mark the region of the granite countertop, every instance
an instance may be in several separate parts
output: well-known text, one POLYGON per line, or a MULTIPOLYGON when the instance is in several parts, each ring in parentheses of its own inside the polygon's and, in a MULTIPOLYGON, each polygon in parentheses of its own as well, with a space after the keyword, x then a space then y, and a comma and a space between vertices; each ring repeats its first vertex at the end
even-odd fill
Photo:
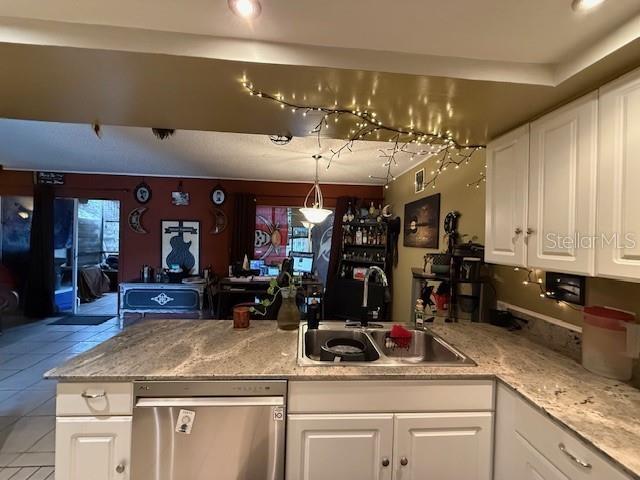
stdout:
POLYGON ((477 366, 435 367, 421 366, 385 367, 361 366, 336 366, 302 367, 297 365, 297 331, 278 331, 273 321, 253 321, 249 330, 234 330, 230 321, 149 320, 135 325, 93 349, 48 372, 46 377, 66 381, 102 381, 283 378, 299 380, 383 379, 498 379, 517 392, 535 406, 591 444, 636 478, 640 476, 640 391, 628 385, 591 374, 574 361, 516 334, 485 324, 455 324, 433 325, 432 330, 477 362, 477 366))

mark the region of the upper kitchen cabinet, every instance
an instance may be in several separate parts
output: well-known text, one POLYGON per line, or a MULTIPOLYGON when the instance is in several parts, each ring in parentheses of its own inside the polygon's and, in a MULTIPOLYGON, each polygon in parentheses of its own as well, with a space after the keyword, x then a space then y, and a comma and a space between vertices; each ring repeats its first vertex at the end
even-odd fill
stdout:
POLYGON ((493 141, 487 146, 486 157, 487 161, 486 192, 486 238, 485 261, 492 263, 520 266, 526 265, 526 253, 525 234, 527 215, 527 173, 529 161, 529 126, 525 125, 493 141))
POLYGON ((616 278, 624 280, 640 281, 640 200, 640 162, 637 157, 640 150, 640 71, 635 71, 601 88, 600 97, 598 188, 598 211, 597 230, 602 237, 598 242, 596 272, 598 276, 616 278))
POLYGON ((596 91, 531 123, 530 130, 530 144, 528 218, 526 234, 527 252, 527 263, 529 267, 585 275, 593 275, 595 266, 595 250, 588 243, 594 238, 596 215, 596 179, 598 100, 596 91))

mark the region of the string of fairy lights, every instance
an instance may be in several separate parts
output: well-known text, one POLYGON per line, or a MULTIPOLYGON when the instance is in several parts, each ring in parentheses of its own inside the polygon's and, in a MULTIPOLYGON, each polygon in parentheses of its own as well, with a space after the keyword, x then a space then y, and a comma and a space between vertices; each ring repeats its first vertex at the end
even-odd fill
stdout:
MULTIPOLYGON (((353 122, 349 132, 349 136, 341 146, 330 150, 329 154, 324 156, 328 159, 327 169, 346 152, 352 152, 356 141, 371 138, 375 133, 377 138, 380 133, 386 134, 387 141, 392 145, 388 148, 379 150, 386 171, 384 176, 369 175, 369 178, 383 181, 386 189, 396 178, 393 173, 398 164, 398 155, 407 155, 412 160, 425 160, 435 157, 435 163, 424 183, 425 188, 430 186, 436 188, 438 177, 448 169, 457 170, 473 161, 474 153, 487 147, 479 144, 463 144, 458 142, 450 131, 443 133, 422 131, 411 126, 407 127, 399 127, 387 124, 380 119, 375 111, 355 107, 351 109, 340 107, 336 101, 332 107, 306 105, 298 102, 293 94, 288 99, 281 93, 272 94, 257 88, 244 77, 241 84, 250 95, 277 103, 281 109, 288 109, 294 114, 300 114, 304 117, 317 115, 318 121, 308 134, 317 136, 318 146, 322 149, 321 140, 323 132, 341 120, 349 120, 353 122)), ((479 188, 486 178, 483 171, 479 179, 466 186, 479 188)))
POLYGON ((559 304, 565 305, 575 310, 581 311, 581 309, 575 307, 571 304, 562 300, 559 300, 554 297, 554 293, 545 287, 543 279, 538 274, 536 270, 522 267, 514 267, 514 271, 518 272, 521 271, 525 272, 527 278, 521 283, 525 286, 536 286, 539 290, 539 296, 542 298, 554 301, 559 304))

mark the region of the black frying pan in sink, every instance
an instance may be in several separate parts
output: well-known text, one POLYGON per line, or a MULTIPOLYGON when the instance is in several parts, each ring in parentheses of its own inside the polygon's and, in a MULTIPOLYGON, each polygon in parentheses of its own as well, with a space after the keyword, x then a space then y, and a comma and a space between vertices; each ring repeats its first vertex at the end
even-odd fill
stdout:
POLYGON ((321 348, 320 359, 323 361, 339 361, 352 362, 365 361, 365 344, 358 340, 351 338, 345 338, 335 337, 329 339, 321 348))

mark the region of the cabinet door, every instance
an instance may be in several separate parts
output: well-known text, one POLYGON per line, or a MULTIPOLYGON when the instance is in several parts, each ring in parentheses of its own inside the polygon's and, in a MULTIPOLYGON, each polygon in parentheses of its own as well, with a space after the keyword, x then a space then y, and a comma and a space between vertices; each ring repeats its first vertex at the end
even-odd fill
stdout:
POLYGON ((131 439, 131 417, 57 417, 56 422, 56 436, 55 479, 60 480, 129 480, 129 474, 131 439))
POLYGON ((526 227, 527 197, 527 181, 529 157, 529 126, 525 125, 493 141, 488 145, 486 153, 487 166, 486 205, 486 238, 485 261, 492 263, 517 266, 524 266, 526 262, 526 246, 524 240, 524 231, 526 227))
POLYGON ((286 477, 290 480, 390 480, 392 476, 393 414, 336 414, 308 415, 288 415, 287 446, 287 460, 286 477))
POLYGON ((598 243, 597 260, 597 275, 626 280, 639 281, 640 277, 640 178, 640 163, 637 158, 640 147, 640 71, 636 71, 600 89, 600 99, 598 191, 598 230, 604 239, 598 243))
POLYGON ((512 478, 524 480, 572 480, 565 475, 538 451, 523 437, 517 432, 515 432, 514 445, 514 459, 515 471, 512 478))
POLYGON ((491 412, 461 412, 457 413, 397 414, 395 419, 394 440, 394 480, 420 480, 427 479, 450 480, 490 480, 492 476, 492 432, 493 416, 491 412))
POLYGON ((597 136, 597 112, 598 108, 597 91, 537 120, 531 124, 531 148, 530 153, 527 246, 528 267, 593 276, 595 267, 595 249, 593 244, 595 231, 597 136))

